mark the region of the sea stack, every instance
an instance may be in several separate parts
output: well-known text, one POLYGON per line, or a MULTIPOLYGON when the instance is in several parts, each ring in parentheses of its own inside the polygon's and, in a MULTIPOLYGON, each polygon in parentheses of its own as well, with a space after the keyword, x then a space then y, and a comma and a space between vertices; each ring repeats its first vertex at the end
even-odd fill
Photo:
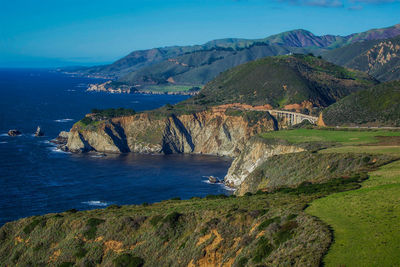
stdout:
POLYGON ((36 137, 44 136, 44 132, 41 130, 40 126, 38 126, 36 131, 35 134, 36 137))
POLYGON ((21 135, 21 132, 19 130, 13 129, 11 130, 9 130, 8 133, 9 136, 16 136, 21 135))

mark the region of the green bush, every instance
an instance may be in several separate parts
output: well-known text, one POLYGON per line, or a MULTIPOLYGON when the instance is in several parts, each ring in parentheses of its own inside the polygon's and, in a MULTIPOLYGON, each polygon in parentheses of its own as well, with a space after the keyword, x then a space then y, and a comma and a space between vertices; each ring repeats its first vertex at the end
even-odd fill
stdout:
POLYGON ((125 253, 120 255, 116 258, 113 261, 115 267, 140 267, 144 265, 144 261, 142 258, 134 256, 130 254, 125 253))
POLYGON ((259 225, 257 229, 259 230, 257 231, 260 231, 266 228, 272 223, 279 223, 281 219, 280 217, 273 217, 275 218, 271 218, 264 221, 259 225))
POLYGON ((275 240, 275 244, 278 245, 283 243, 292 238, 293 234, 293 230, 298 227, 298 223, 295 221, 289 221, 287 222, 281 226, 280 230, 277 232, 275 240))
POLYGON ((136 113, 133 109, 121 108, 113 109, 115 108, 110 108, 108 109, 92 109, 92 113, 97 117, 98 116, 109 118, 119 117, 124 116, 128 116, 135 115, 136 113))
POLYGON ((154 227, 161 221, 163 217, 161 215, 157 215, 153 217, 150 219, 150 224, 154 227))
POLYGON ((258 240, 254 253, 253 262, 258 263, 259 263, 272 252, 273 249, 270 245, 269 241, 263 236, 258 240))
POLYGON ((37 225, 42 224, 44 226, 46 224, 46 220, 43 218, 38 218, 34 219, 31 223, 24 227, 23 231, 25 234, 29 234, 35 229, 37 225))
POLYGON ((248 258, 244 257, 243 257, 239 259, 238 263, 238 267, 242 267, 246 266, 247 262, 248 262, 248 258))
POLYGON ((106 220, 95 218, 90 218, 87 222, 87 229, 84 233, 84 236, 88 239, 94 239, 96 235, 97 230, 97 226, 104 222, 106 220))

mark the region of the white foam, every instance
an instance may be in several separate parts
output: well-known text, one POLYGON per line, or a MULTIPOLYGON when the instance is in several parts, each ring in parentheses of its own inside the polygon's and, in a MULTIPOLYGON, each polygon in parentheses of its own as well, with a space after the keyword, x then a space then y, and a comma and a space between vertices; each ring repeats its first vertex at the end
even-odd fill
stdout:
MULTIPOLYGON (((235 190, 237 189, 226 186, 224 183, 212 183, 208 180, 202 180, 203 183, 206 183, 212 185, 217 185, 221 186, 224 190, 231 191, 237 191, 235 190)), ((204 176, 202 177, 206 177, 208 176, 204 176)))
POLYGON ((73 89, 69 89, 65 91, 71 92, 75 92, 77 90, 73 89))
POLYGON ((102 158, 107 156, 105 155, 93 155, 90 157, 95 158, 102 158))
POLYGON ((53 121, 58 122, 62 123, 65 122, 73 121, 73 119, 67 118, 63 119, 58 119, 53 121))
POLYGON ((5 141, 1 141, 3 142, 0 142, 0 144, 4 144, 9 143, 5 141))
POLYGON ((55 153, 64 153, 68 154, 70 152, 66 152, 62 150, 57 147, 49 147, 50 150, 55 153))
POLYGON ((4 137, 9 135, 6 133, 2 133, 4 134, 0 134, 0 136, 4 137))
POLYGON ((82 203, 87 205, 92 206, 104 207, 109 205, 109 203, 101 201, 96 200, 92 200, 90 201, 82 202, 82 203))

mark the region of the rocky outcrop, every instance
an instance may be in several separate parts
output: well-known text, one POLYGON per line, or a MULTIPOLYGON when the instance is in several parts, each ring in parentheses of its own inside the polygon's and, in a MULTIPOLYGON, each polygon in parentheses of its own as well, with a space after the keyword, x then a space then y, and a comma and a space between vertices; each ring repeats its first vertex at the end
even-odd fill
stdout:
POLYGON ((134 152, 141 153, 184 153, 207 154, 235 157, 243 150, 247 141, 254 135, 261 132, 276 130, 277 126, 276 122, 266 111, 264 117, 255 123, 247 121, 244 116, 230 116, 221 111, 214 110, 185 115, 162 117, 145 113, 102 121, 94 125, 90 124, 86 126, 79 122, 71 129, 65 149, 72 152, 83 152, 94 151, 112 153, 134 152))
POLYGON ((114 86, 113 87, 112 81, 108 81, 103 83, 97 84, 89 84, 89 86, 87 90, 85 91, 92 92, 102 92, 117 93, 121 94, 122 93, 126 93, 128 94, 136 90, 135 89, 133 86, 124 85, 114 86))
POLYGON ((13 129, 11 130, 9 130, 8 133, 9 136, 16 136, 21 135, 21 132, 19 130, 13 129))
POLYGON ((246 147, 238 157, 236 157, 228 171, 227 175, 226 175, 224 180, 226 185, 233 187, 237 187, 243 183, 247 176, 251 173, 259 166, 268 158, 277 155, 300 152, 305 150, 304 148, 289 144, 269 143, 265 140, 261 138, 252 138, 248 143, 246 147))
POLYGON ((44 136, 44 132, 42 130, 40 126, 38 126, 36 132, 35 131, 35 136, 38 137, 44 136))
POLYGON ((69 133, 70 132, 62 131, 61 131, 57 137, 49 141, 52 143, 59 145, 66 145, 68 141, 69 133))

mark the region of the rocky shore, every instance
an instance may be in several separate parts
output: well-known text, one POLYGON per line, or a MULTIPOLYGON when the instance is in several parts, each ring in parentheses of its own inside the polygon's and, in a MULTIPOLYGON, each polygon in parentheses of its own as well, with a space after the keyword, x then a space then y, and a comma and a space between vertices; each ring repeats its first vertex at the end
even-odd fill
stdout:
POLYGON ((230 187, 237 188, 242 184, 250 173, 269 157, 276 155, 304 151, 304 149, 292 145, 278 144, 273 145, 265 143, 259 138, 255 138, 259 133, 267 131, 274 131, 287 126, 283 120, 279 122, 267 112, 263 112, 264 117, 256 122, 247 121, 246 117, 226 114, 226 110, 219 108, 187 115, 159 117, 144 113, 101 121, 91 125, 84 125, 80 122, 76 123, 69 132, 62 132, 53 142, 58 144, 62 150, 77 153, 95 152, 106 153, 124 153, 128 152, 143 153, 162 153, 166 154, 179 153, 206 154, 235 158, 224 180, 225 184, 230 187))
POLYGON ((117 86, 112 85, 112 81, 111 80, 106 82, 98 84, 89 84, 89 88, 85 91, 90 92, 102 92, 122 94, 139 94, 162 95, 185 95, 192 96, 197 95, 199 91, 157 91, 153 90, 139 89, 141 87, 137 86, 131 86, 122 84, 116 87, 117 86))

